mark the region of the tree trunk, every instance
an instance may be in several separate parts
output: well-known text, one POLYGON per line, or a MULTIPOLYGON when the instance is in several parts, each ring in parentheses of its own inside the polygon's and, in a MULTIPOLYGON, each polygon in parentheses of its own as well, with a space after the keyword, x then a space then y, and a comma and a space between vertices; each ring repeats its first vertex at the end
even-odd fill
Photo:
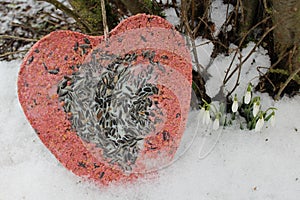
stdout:
POLYGON ((256 89, 269 92, 273 97, 277 100, 285 94, 292 96, 298 93, 300 88, 300 77, 299 79, 300 71, 300 1, 296 0, 270 0, 272 4, 272 17, 273 25, 276 26, 273 32, 273 49, 275 56, 275 60, 272 56, 272 66, 268 72, 261 79, 259 84, 256 89))
POLYGON ((289 71, 289 74, 298 69, 300 62, 300 48, 299 50, 300 44, 300 0, 273 0, 273 24, 277 26, 274 32, 274 48, 276 55, 280 55, 285 52, 292 51, 293 55, 283 68, 289 71))
POLYGON ((239 34, 241 38, 248 32, 248 30, 252 28, 255 24, 257 19, 257 13, 258 15, 257 9, 259 4, 259 0, 251 0, 253 1, 246 0, 242 0, 242 10, 243 10, 240 22, 240 26, 239 31, 240 29, 240 34, 239 34))

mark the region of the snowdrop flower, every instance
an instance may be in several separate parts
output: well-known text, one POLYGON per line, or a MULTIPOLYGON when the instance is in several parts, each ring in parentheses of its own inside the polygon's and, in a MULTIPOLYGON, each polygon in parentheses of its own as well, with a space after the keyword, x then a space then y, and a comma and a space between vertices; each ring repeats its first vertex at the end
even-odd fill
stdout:
POLYGON ((235 95, 233 103, 231 108, 233 113, 237 112, 238 108, 238 106, 237 95, 235 95))
POLYGON ((211 119, 210 120, 210 116, 209 109, 205 110, 203 117, 203 122, 202 120, 203 124, 208 125, 209 124, 211 119))
POLYGON ((204 116, 205 110, 204 105, 200 110, 200 118, 203 118, 204 116))
POLYGON ((255 126, 255 132, 257 132, 261 131, 262 128, 264 124, 264 119, 262 115, 257 122, 255 126))
POLYGON ((273 128, 275 125, 275 120, 276 122, 275 118, 275 114, 273 111, 271 118, 270 119, 270 123, 273 128))
POLYGON ((258 100, 254 102, 253 111, 252 113, 254 117, 256 117, 260 109, 260 104, 259 100, 258 100))
POLYGON ((245 104, 249 104, 251 100, 251 88, 252 90, 251 84, 249 84, 245 95, 244 98, 244 102, 245 104))
POLYGON ((220 121, 219 123, 219 117, 216 117, 216 118, 213 123, 213 130, 215 130, 219 129, 219 125, 220 121))

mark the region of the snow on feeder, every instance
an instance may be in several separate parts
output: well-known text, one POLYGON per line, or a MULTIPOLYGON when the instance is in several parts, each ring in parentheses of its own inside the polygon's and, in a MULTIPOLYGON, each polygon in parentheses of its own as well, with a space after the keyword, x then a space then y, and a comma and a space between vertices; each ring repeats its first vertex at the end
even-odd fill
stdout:
POLYGON ((106 41, 103 36, 89 36, 69 31, 60 31, 54 32, 43 38, 33 46, 24 59, 19 73, 18 86, 19 99, 26 116, 41 140, 63 165, 77 175, 91 179, 99 184, 107 184, 113 181, 131 181, 170 163, 174 157, 184 131, 190 104, 192 73, 191 59, 183 38, 170 23, 160 17, 141 14, 123 20, 110 34, 106 41))

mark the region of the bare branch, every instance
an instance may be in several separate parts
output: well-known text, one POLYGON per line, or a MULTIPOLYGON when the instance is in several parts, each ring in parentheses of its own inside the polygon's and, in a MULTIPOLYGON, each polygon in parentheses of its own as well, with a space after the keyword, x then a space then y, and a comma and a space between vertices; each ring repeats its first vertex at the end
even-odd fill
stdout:
POLYGON ((19 53, 26 52, 29 50, 27 48, 26 50, 22 50, 11 52, 7 52, 3 54, 0 54, 0 58, 3 58, 8 56, 11 55, 19 53))
POLYGON ((20 40, 30 42, 36 42, 39 40, 37 39, 27 38, 15 36, 9 35, 1 35, 0 33, 0 39, 9 39, 20 40))

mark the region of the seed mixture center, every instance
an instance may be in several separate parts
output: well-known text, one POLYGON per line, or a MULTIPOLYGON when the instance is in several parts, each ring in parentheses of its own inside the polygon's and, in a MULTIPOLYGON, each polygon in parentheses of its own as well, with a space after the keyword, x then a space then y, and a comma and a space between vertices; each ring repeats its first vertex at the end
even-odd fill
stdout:
POLYGON ((156 70, 165 71, 164 67, 158 62, 154 62, 153 59, 155 52, 145 51, 140 55, 133 53, 120 57, 97 49, 93 51, 90 61, 76 67, 80 69, 71 76, 65 76, 62 81, 58 84, 57 92, 60 100, 66 113, 71 113, 70 121, 78 136, 85 142, 95 144, 95 146, 102 149, 103 157, 108 160, 110 164, 117 164, 123 171, 131 171, 143 146, 145 136, 151 133, 155 132, 155 124, 161 120, 162 113, 159 107, 159 103, 152 98, 159 94, 159 88, 155 85, 157 77, 156 70), (141 56, 148 61, 142 64, 136 64, 137 56, 141 56))

